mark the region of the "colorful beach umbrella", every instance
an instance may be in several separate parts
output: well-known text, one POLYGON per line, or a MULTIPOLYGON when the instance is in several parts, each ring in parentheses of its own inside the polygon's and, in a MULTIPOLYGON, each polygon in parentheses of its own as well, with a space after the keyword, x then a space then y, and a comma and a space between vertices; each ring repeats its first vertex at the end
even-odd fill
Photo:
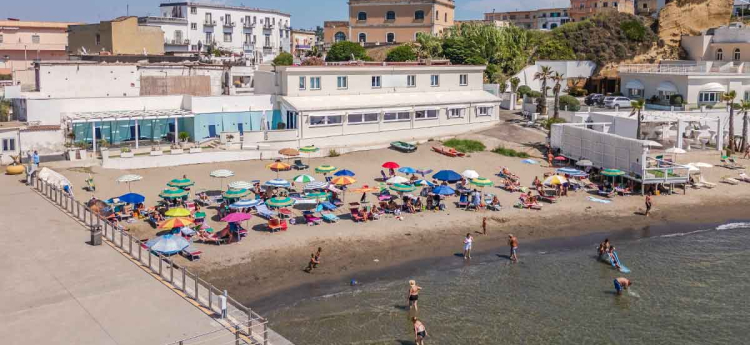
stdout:
POLYGON ((135 204, 142 203, 145 201, 145 197, 139 194, 133 193, 129 193, 123 195, 119 197, 120 201, 123 202, 131 204, 135 204))
POLYGON ((152 251, 164 255, 172 255, 178 253, 184 249, 189 246, 189 242, 181 236, 175 236, 171 234, 160 236, 147 241, 145 245, 152 251))
POLYGON ((250 200, 242 199, 230 205, 229 207, 234 209, 254 207, 260 204, 263 201, 260 199, 256 199, 250 200))
POLYGON ((601 171, 600 174, 605 176, 612 177, 620 176, 625 174, 625 172, 618 169, 605 169, 601 171))
POLYGON ((490 180, 486 178, 479 177, 477 178, 473 178, 471 182, 471 184, 481 187, 492 186, 494 183, 490 180))
POLYGON ((537 164, 539 163, 535 160, 531 159, 525 159, 521 161, 522 163, 527 164, 537 164))
POLYGON ((388 184, 401 184, 405 183, 409 181, 409 179, 405 178, 406 177, 396 175, 390 178, 385 182, 388 184))
POLYGON ((188 195, 189 193, 190 192, 180 189, 168 188, 170 189, 165 189, 158 195, 161 197, 167 199, 172 199, 181 198, 188 195))
POLYGON ((337 168, 335 166, 327 165, 322 165, 314 169, 318 173, 329 173, 335 171, 337 168))
POLYGON ((353 171, 345 169, 341 169, 343 170, 340 170, 335 173, 334 172, 334 176, 355 176, 355 174, 353 171))
POLYGON ((232 189, 249 189, 253 188, 254 185, 250 182, 244 181, 234 181, 230 183, 229 183, 228 187, 232 189))
POLYGON ((290 169, 290 165, 282 162, 275 162, 265 166, 269 169, 275 171, 279 171, 286 170, 290 169))
POLYGON ((575 177, 583 177, 588 175, 588 174, 580 170, 572 168, 560 168, 556 170, 557 173, 562 174, 563 174, 575 177))
POLYGON ((171 187, 181 188, 193 186, 195 184, 192 180, 185 178, 182 178, 178 179, 174 179, 168 182, 167 185, 171 187))
POLYGON ((169 217, 186 217, 191 215, 191 212, 187 209, 178 207, 176 208, 172 208, 166 211, 165 215, 169 217))
POLYGON ((589 167, 593 166, 593 163, 589 160, 580 160, 575 164, 578 166, 585 167, 589 167))
POLYGON ((299 183, 307 183, 314 182, 315 180, 315 178, 309 175, 303 174, 301 175, 295 176, 293 179, 294 182, 299 183))
POLYGON ((411 185, 401 184, 395 184, 391 186, 390 185, 390 189, 398 192, 409 192, 414 191, 416 187, 411 185))
POLYGON ((554 186, 563 184, 568 182, 566 178, 560 175, 554 175, 545 179, 543 183, 548 186, 554 186))
POLYGON ((419 180, 414 181, 414 185, 425 186, 432 187, 435 185, 427 180, 421 179, 419 180))
POLYGON ((376 192, 380 191, 380 188, 376 187, 371 187, 367 185, 363 185, 362 187, 350 190, 353 192, 360 193, 376 192))
POLYGON ((454 171, 450 170, 442 170, 437 173, 433 175, 433 178, 441 181, 451 182, 455 182, 461 180, 461 175, 460 175, 454 171))
POLYGON ((401 166, 400 165, 394 162, 385 162, 382 166, 383 168, 392 169, 397 169, 401 166))
POLYGON ((250 194, 250 191, 246 189, 230 189, 222 193, 222 197, 229 199, 237 199, 241 198, 250 194))
POLYGON ((289 182, 283 179, 280 179, 276 178, 278 179, 273 179, 268 181, 264 183, 265 186, 277 188, 288 188, 292 185, 289 182))
POLYGON ((339 176, 332 179, 331 183, 338 186, 343 186, 352 184, 356 182, 356 181, 357 180, 352 177, 346 176, 339 176))
POLYGON ((230 222, 232 223, 239 222, 251 219, 252 217, 251 215, 247 213, 236 212, 232 213, 231 213, 220 220, 223 222, 230 222))
POLYGON ((451 195, 455 194, 455 190, 448 186, 443 185, 435 187, 432 191, 433 193, 439 195, 451 195))
POLYGON ((328 187, 328 183, 327 182, 319 181, 315 181, 313 182, 307 183, 304 187, 305 190, 324 189, 328 187))
POLYGON ((284 207, 293 205, 295 202, 292 198, 288 197, 277 197, 266 200, 266 205, 270 207, 284 207))
POLYGON ((159 224, 158 229, 167 230, 176 228, 180 228, 194 224, 194 222, 192 219, 184 217, 173 217, 175 218, 170 218, 164 221, 159 224))
POLYGON ((314 146, 304 146, 299 149, 300 152, 309 153, 313 153, 319 151, 319 148, 318 148, 314 146))
POLYGON ((309 193, 305 195, 306 198, 311 199, 320 200, 324 200, 328 199, 329 196, 330 198, 330 193, 324 192, 312 192, 314 193, 309 193))
POLYGON ((416 173, 417 170, 411 167, 402 167, 397 170, 400 172, 406 174, 412 174, 416 173))
POLYGON ((468 179, 473 179, 479 177, 479 175, 476 171, 472 170, 466 170, 462 172, 462 176, 466 177, 468 179))

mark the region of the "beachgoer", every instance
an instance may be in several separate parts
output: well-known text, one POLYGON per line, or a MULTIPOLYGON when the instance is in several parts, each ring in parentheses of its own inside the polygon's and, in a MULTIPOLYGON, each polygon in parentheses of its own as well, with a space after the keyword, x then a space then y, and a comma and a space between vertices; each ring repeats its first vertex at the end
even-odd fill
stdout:
POLYGON ((413 316, 412 321, 414 326, 415 336, 415 345, 424 345, 424 340, 427 335, 426 329, 422 322, 418 320, 418 318, 413 316))
POLYGON ((646 195, 645 199, 645 203, 646 209, 644 216, 649 216, 650 211, 652 207, 651 195, 646 195))
POLYGON ((539 184, 541 184, 541 182, 538 177, 539 176, 535 176, 535 178, 532 183, 532 186, 536 187, 538 189, 539 184))
POLYGON ((395 170, 392 168, 389 169, 389 174, 391 177, 395 176, 395 170))
POLYGON ((418 297, 419 292, 422 288, 416 284, 415 280, 410 280, 409 283, 409 288, 407 300, 408 300, 409 307, 411 310, 412 306, 417 312, 418 310, 418 297))
POLYGON ((614 279, 614 284, 617 294, 620 295, 624 289, 627 289, 634 284, 632 281, 626 278, 622 277, 619 277, 614 279))
POLYGON ((40 162, 40 158, 38 152, 38 151, 35 150, 33 154, 33 163, 37 169, 38 169, 40 162))
POLYGON ((320 262, 316 259, 315 254, 316 253, 311 253, 311 257, 307 267, 305 268, 305 272, 310 273, 311 273, 313 269, 317 267, 317 266, 320 262))
POLYGON ((473 237, 469 234, 471 233, 467 233, 465 238, 463 242, 464 244, 464 259, 470 259, 471 257, 471 252, 473 240, 473 237))
POLYGON ((509 257, 512 262, 517 262, 518 260, 517 252, 518 246, 518 241, 516 237, 512 234, 509 234, 508 244, 511 248, 510 251, 510 255, 509 257))
POLYGON ((619 270, 620 268, 620 264, 615 255, 615 248, 614 246, 610 246, 608 250, 608 254, 610 258, 610 262, 613 263, 615 267, 619 270))
POLYGON ((551 150, 550 150, 547 155, 548 161, 549 166, 552 166, 553 164, 554 155, 552 154, 551 150))
POLYGON ((487 217, 483 217, 482 224, 482 233, 483 235, 487 235, 487 217))
POLYGON ((423 206, 422 201, 421 203, 421 198, 417 197, 415 202, 414 203, 414 207, 417 211, 421 211, 423 206))
POLYGON ((609 251, 610 243, 608 238, 604 238, 606 239, 599 245, 598 250, 599 255, 601 255, 609 251))
POLYGON ((750 145, 747 145, 747 146, 744 153, 743 159, 747 159, 750 158, 750 145))

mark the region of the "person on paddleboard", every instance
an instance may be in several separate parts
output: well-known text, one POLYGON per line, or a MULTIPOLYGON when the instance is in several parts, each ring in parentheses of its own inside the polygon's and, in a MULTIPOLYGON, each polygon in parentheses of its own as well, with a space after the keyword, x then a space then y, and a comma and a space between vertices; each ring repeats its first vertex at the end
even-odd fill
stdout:
POLYGON ((621 269, 620 264, 615 255, 615 247, 610 245, 608 253, 611 261, 619 271, 620 267, 621 269))

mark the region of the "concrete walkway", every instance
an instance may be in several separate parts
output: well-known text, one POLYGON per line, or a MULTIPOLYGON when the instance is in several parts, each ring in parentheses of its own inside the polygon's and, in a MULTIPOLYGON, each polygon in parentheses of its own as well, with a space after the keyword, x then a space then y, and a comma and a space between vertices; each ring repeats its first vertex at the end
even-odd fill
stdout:
POLYGON ((220 324, 187 302, 107 245, 93 247, 87 244, 89 233, 78 223, 19 181, 23 177, 1 175, 0 183, 0 271, 0 344, 164 344, 194 335, 222 328, 220 324))

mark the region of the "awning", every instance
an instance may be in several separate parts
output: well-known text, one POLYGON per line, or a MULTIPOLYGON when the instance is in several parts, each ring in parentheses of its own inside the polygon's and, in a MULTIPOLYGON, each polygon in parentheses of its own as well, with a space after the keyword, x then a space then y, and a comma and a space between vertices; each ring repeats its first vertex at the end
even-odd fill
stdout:
POLYGON ((726 88, 722 85, 720 83, 712 82, 713 83, 709 83, 702 86, 700 91, 707 92, 722 92, 726 91, 726 88))
POLYGON ((64 113, 62 116, 72 123, 78 123, 110 121, 148 120, 159 119, 166 119, 187 118, 194 117, 194 113, 179 109, 168 109, 166 110, 142 110, 120 111, 90 112, 82 112, 64 113))
POLYGON ((282 97, 283 102, 295 111, 301 112, 316 111, 354 110, 356 111, 373 108, 386 110, 399 108, 427 106, 432 107, 442 107, 459 104, 467 104, 465 108, 472 104, 484 103, 499 104, 502 100, 491 93, 481 90, 473 91, 429 92, 394 93, 326 96, 282 97))
POLYGON ((642 82, 636 79, 637 80, 631 80, 626 83, 625 88, 626 89, 641 89, 641 90, 645 89, 645 88, 642 82))
POLYGON ((675 84, 671 82, 667 81, 663 81, 665 82, 660 83, 658 87, 657 86, 657 91, 672 92, 678 92, 678 90, 675 84))

